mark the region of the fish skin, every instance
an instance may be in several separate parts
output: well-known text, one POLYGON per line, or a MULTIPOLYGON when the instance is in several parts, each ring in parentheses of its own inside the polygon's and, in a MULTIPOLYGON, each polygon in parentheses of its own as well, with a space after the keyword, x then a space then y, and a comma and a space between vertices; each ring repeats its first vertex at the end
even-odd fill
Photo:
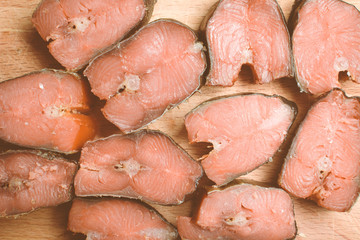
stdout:
POLYGON ((360 128, 359 124, 360 114, 360 97, 348 97, 342 89, 334 89, 333 90, 319 97, 319 99, 310 109, 298 129, 281 170, 278 180, 280 186, 294 196, 313 200, 320 206, 329 210, 342 212, 349 211, 354 204, 359 195, 360 163, 360 155, 356 149, 360 142, 360 128), (311 137, 306 134, 308 130, 312 131, 311 137), (305 152, 303 148, 309 148, 305 152), (346 141, 354 141, 355 143, 348 142, 346 141), (343 131, 339 127, 344 127, 343 131), (315 134, 318 138, 313 138, 315 134))
MULTIPOLYGON (((227 96, 221 96, 204 102, 189 112, 185 117, 185 124, 188 134, 189 143, 202 142, 209 142, 213 144, 214 148, 209 154, 202 157, 202 166, 209 179, 213 181, 219 186, 224 185, 241 175, 246 174, 269 161, 272 157, 279 149, 295 119, 297 114, 297 108, 296 104, 278 95, 269 95, 258 93, 244 93, 227 96), (254 100, 249 102, 246 106, 253 102, 251 109, 254 111, 264 111, 266 114, 265 104, 260 104, 261 100, 268 101, 272 99, 280 104, 279 110, 283 105, 287 109, 290 119, 289 124, 279 136, 282 140, 277 143, 277 148, 271 147, 272 154, 267 153, 265 157, 253 156, 250 161, 248 157, 246 161, 240 161, 236 156, 225 156, 232 153, 231 148, 238 144, 243 145, 247 143, 252 139, 245 137, 245 131, 241 130, 239 126, 236 128, 233 121, 242 119, 242 116, 246 116, 247 112, 240 109, 240 105, 249 97, 254 100), (217 106, 217 114, 209 120, 207 117, 211 117, 212 106, 217 106), (225 121, 222 127, 216 126, 218 121, 225 121), (243 143, 235 138, 243 135, 243 143), (225 106, 232 107, 233 111, 227 111, 225 106), (233 126, 230 130, 225 126, 233 126), (247 161, 251 164, 246 166, 247 161), (238 100, 238 105, 234 104, 238 100), (240 112, 236 113, 237 109, 240 112)), ((264 149, 263 148, 254 151, 258 152, 264 149)), ((245 129, 249 130, 249 125, 245 129)))
POLYGON ((33 24, 41 36, 48 44, 49 51, 58 62, 70 71, 77 71, 87 65, 90 60, 98 54, 110 48, 119 41, 127 37, 150 19, 156 0, 93 0, 89 1, 79 0, 42 0, 37 7, 33 14, 32 19, 33 24), (121 24, 112 24, 110 23, 121 21, 121 24), (109 16, 113 17, 112 21, 109 21, 109 16), (120 18, 120 20, 113 18, 120 18))
POLYGON ((249 240, 262 240, 291 239, 295 238, 297 230, 295 219, 294 208, 292 201, 289 195, 281 189, 275 188, 267 188, 249 184, 239 184, 228 187, 211 190, 203 199, 196 215, 191 218, 182 216, 178 217, 178 230, 182 239, 199 240, 203 239, 212 240, 224 239, 225 240, 234 240, 238 239, 249 240))
POLYGON ((92 200, 77 198, 73 202, 69 215, 68 228, 70 231, 83 233, 83 234, 87 235, 87 239, 108 240, 115 240, 119 239, 130 240, 140 240, 144 239, 155 240, 173 240, 178 239, 178 234, 175 228, 169 223, 155 210, 147 205, 130 200, 120 199, 110 199, 92 200))
POLYGON ((54 154, 45 152, 24 150, 17 151, 10 151, 0 154, 0 217, 16 217, 33 211, 39 208, 44 207, 55 206, 72 200, 73 196, 73 179, 78 165, 54 154))
POLYGON ((136 34, 115 46, 112 50, 101 55, 94 59, 85 70, 84 74, 89 80, 93 93, 100 98, 107 101, 102 111, 105 117, 119 128, 123 133, 129 133, 142 128, 159 118, 168 110, 176 106, 191 96, 200 87, 201 77, 206 68, 206 59, 202 43, 198 41, 196 34, 187 26, 175 20, 169 19, 158 19, 141 28, 136 34), (182 61, 177 61, 175 65, 167 62, 176 60, 181 55, 182 61), (185 37, 184 41, 178 41, 178 36, 185 37), (157 39, 155 41, 143 41, 147 38, 157 39), (164 56, 172 53, 172 58, 164 58, 164 56), (173 81, 172 85, 167 84, 169 78, 173 81), (135 84, 131 88, 129 83, 135 84), (167 94, 162 93, 164 90, 167 94))
MULTIPOLYGON (((346 23, 346 19, 350 19, 351 23, 360 22, 360 11, 353 5, 341 0, 319 0, 313 1, 305 0, 301 0, 294 3, 289 19, 289 30, 291 34, 292 49, 293 55, 293 62, 295 74, 295 78, 300 91, 319 96, 335 88, 340 88, 341 86, 338 80, 339 72, 346 71, 352 81, 359 83, 360 77, 358 59, 351 59, 355 53, 360 51, 356 46, 359 44, 353 44, 347 42, 345 37, 339 37, 335 41, 331 39, 336 38, 337 33, 334 25, 342 21, 340 31, 350 28, 350 24, 346 23), (313 27, 321 26, 320 21, 325 22, 326 27, 330 28, 329 33, 324 34, 324 29, 314 29, 306 38, 301 38, 302 34, 299 28, 304 32, 306 21, 313 21, 310 25, 313 27), (323 17, 309 19, 303 12, 308 12, 309 5, 313 4, 321 5, 322 11, 331 12, 318 15, 323 17), (322 47, 313 47, 317 44, 310 45, 305 51, 298 47, 300 40, 308 39, 312 42, 321 42, 321 46, 326 46, 326 49, 333 49, 335 53, 331 54, 322 47), (325 19, 324 15, 330 16, 341 15, 333 12, 342 8, 351 12, 342 14, 340 18, 333 20, 334 24, 325 19), (314 54, 301 62, 300 56, 306 55, 303 53, 314 54), (347 51, 345 47, 351 44, 352 45, 351 50, 347 51), (358 19, 351 19, 355 13, 358 19), (337 3, 339 6, 331 8, 337 3), (301 16, 307 19, 302 21, 301 16), (316 69, 311 67, 316 65, 316 69)), ((356 37, 350 35, 359 31, 358 23, 356 28, 342 35, 347 35, 355 41, 356 37)), ((360 34, 358 38, 360 42, 360 34)))
POLYGON ((185 197, 195 191, 199 180, 202 175, 202 167, 195 161, 178 145, 170 138, 159 131, 149 130, 142 130, 140 131, 126 135, 115 135, 102 139, 87 143, 83 148, 80 159, 80 168, 75 178, 75 194, 78 196, 108 196, 134 198, 149 202, 165 205, 177 205, 182 203, 185 199, 185 197), (171 154, 176 158, 170 159, 171 154), (176 165, 178 169, 173 169, 176 165), (155 183, 156 179, 160 183, 155 183))
MULTIPOLYGON (((242 65, 246 64, 250 65, 254 76, 255 82, 261 84, 269 82, 275 79, 294 76, 293 62, 290 41, 290 37, 285 18, 281 9, 276 0, 262 1, 258 3, 254 0, 241 1, 221 0, 213 5, 201 23, 200 30, 204 33, 209 51, 210 70, 207 76, 206 85, 232 86, 237 79, 242 65), (220 17, 220 13, 225 12, 229 16, 236 13, 241 18, 249 13, 252 5, 255 9, 256 4, 265 4, 265 6, 257 6, 259 9, 253 12, 259 15, 259 10, 268 10, 276 13, 277 15, 273 16, 281 27, 277 31, 282 31, 284 36, 276 42, 286 41, 285 48, 286 48, 285 55, 277 65, 285 64, 279 71, 260 69, 263 66, 271 64, 269 59, 261 63, 256 63, 261 60, 260 56, 264 49, 270 50, 268 45, 257 40, 267 36, 260 37, 256 35, 262 31, 249 30, 243 23, 238 23, 238 29, 230 31, 233 34, 244 30, 249 31, 243 37, 238 36, 237 39, 242 39, 244 46, 240 49, 245 50, 245 42, 250 42, 248 54, 243 53, 244 57, 240 53, 234 54, 223 54, 226 49, 219 50, 218 52, 214 51, 216 41, 216 37, 221 37, 220 33, 215 27, 215 21, 220 17), (218 64, 219 60, 219 56, 225 58, 226 56, 234 58, 230 60, 221 59, 222 62, 232 62, 222 67, 218 64), (252 44, 261 46, 262 50, 258 52, 251 48, 251 39, 256 39, 252 44), (224 72, 229 71, 228 76, 224 73, 217 73, 222 70, 224 72), (236 5, 231 8, 226 6, 231 4, 236 5), (238 58, 234 56, 242 56, 238 58)), ((236 47, 224 46, 223 47, 229 47, 230 51, 235 51, 236 47)), ((224 40, 219 42, 225 43, 224 40)), ((276 38, 281 34, 277 34, 276 38)), ((237 25, 232 25, 231 28, 237 25)), ((273 53, 269 54, 267 55, 273 55, 273 53)))
POLYGON ((0 138, 6 141, 22 146, 55 151, 69 154, 77 152, 87 140, 92 139, 96 133, 96 126, 95 121, 92 116, 85 115, 90 111, 90 106, 91 102, 87 84, 79 75, 59 70, 45 69, 40 71, 31 73, 17 78, 4 81, 0 83, 0 138))

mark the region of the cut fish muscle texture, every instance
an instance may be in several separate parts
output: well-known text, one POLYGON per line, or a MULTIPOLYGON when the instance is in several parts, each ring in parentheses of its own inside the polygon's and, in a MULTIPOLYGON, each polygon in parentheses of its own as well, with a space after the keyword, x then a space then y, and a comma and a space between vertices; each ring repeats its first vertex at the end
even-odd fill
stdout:
POLYGON ((50 154, 32 151, 11 151, 0 154, 0 217, 23 214, 34 210, 41 207, 55 206, 72 200, 72 186, 75 173, 77 168, 76 164, 69 162, 62 158, 54 156, 50 154))
POLYGON ((282 11, 276 0, 221 0, 211 14, 211 16, 208 20, 205 29, 211 64, 209 73, 207 77, 207 85, 211 85, 232 86, 238 78, 242 65, 247 64, 252 66, 254 78, 257 83, 267 83, 275 79, 292 76, 293 74, 290 42, 290 38, 282 11))
POLYGON ((107 138, 87 143, 82 150, 80 161, 80 168, 75 178, 75 192, 77 196, 111 196, 135 198, 160 204, 179 204, 183 202, 186 195, 195 191, 199 179, 202 175, 201 165, 196 162, 182 149, 177 145, 167 136, 157 131, 147 131, 143 130, 138 132, 122 136, 120 135, 114 135, 107 138))
POLYGON ((235 240, 239 239, 248 240, 282 240, 294 238, 296 234, 296 226, 292 200, 286 192, 280 189, 272 188, 267 188, 246 184, 241 184, 232 186, 222 190, 214 190, 209 192, 204 198, 201 203, 196 217, 192 219, 188 217, 178 217, 178 228, 179 234, 183 239, 196 240, 204 239, 211 240, 223 239, 228 240, 235 240))
POLYGON ((68 153, 72 153, 78 151, 86 141, 94 137, 96 129, 94 119, 86 114, 90 109, 90 100, 88 88, 84 80, 77 75, 55 70, 44 70, 0 83, 0 138, 11 143, 34 148, 41 148, 68 153))
POLYGON ((50 52, 59 63, 69 70, 77 70, 84 66, 96 55, 120 40, 143 20, 146 14, 146 9, 149 9, 148 15, 152 10, 153 1, 139 0, 92 0, 88 1, 82 0, 43 0, 39 5, 33 14, 32 21, 40 35, 45 41, 49 42, 48 47, 50 52))
POLYGON ((354 203, 359 194, 360 170, 360 152, 358 148, 360 144, 360 99, 356 97, 349 98, 339 89, 334 89, 314 104, 301 124, 297 132, 287 156, 285 160, 279 180, 279 184, 286 190, 297 197, 304 198, 310 198, 317 202, 318 205, 330 210, 341 211, 347 211, 354 203))
POLYGON ((68 229, 74 232, 78 232, 87 235, 87 239, 106 240, 141 240, 145 239, 152 240, 176 240, 178 235, 175 228, 164 220, 161 215, 154 210, 146 207, 142 204, 130 200, 116 199, 94 200, 74 199, 69 215, 68 229))
POLYGON ((339 0, 317 0, 307 1, 300 1, 299 6, 293 10, 291 19, 293 31, 292 36, 292 44, 295 68, 296 70, 296 78, 299 86, 303 91, 317 95, 327 92, 336 87, 341 87, 338 80, 339 72, 347 71, 352 80, 356 82, 360 82, 360 13, 354 6, 339 0))
POLYGON ((162 19, 151 23, 141 29, 130 38, 120 43, 112 50, 95 59, 86 69, 84 73, 89 80, 93 93, 101 99, 107 100, 106 104, 102 110, 105 117, 123 131, 127 133, 140 128, 159 117, 168 109, 180 103, 198 89, 200 82, 200 78, 206 67, 206 63, 202 43, 197 41, 195 33, 184 25, 174 20, 162 19))
POLYGON ((287 132, 295 118, 297 111, 296 105, 279 96, 269 96, 261 94, 241 94, 228 97, 223 97, 205 102, 197 107, 185 116, 185 124, 190 142, 208 142, 213 145, 213 149, 209 154, 205 156, 201 163, 207 176, 218 185, 224 185, 239 176, 253 170, 267 161, 276 153, 287 135, 287 132))

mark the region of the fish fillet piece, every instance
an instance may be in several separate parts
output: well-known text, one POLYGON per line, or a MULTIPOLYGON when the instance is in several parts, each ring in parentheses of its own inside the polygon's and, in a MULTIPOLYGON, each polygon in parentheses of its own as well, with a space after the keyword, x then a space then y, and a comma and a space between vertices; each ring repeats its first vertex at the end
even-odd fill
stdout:
POLYGON ((267 188, 246 184, 242 184, 229 187, 223 190, 216 190, 210 191, 206 197, 202 200, 197 217, 192 219, 188 217, 178 217, 178 230, 180 235, 183 239, 196 240, 204 239, 211 240, 225 239, 223 240, 235 240, 239 239, 246 240, 281 240, 294 238, 296 234, 296 226, 292 200, 286 192, 280 189, 272 188, 267 188))
POLYGON ((297 113, 297 109, 295 104, 279 96, 269 96, 261 94, 241 94, 228 97, 224 97, 204 102, 187 114, 185 120, 185 125, 188 132, 188 136, 190 143, 199 142, 210 142, 213 146, 213 150, 207 155, 203 156, 202 165, 207 176, 218 185, 224 185, 239 176, 253 170, 267 161, 276 153, 284 140, 291 125, 294 120, 297 113))
POLYGON ((56 60, 68 70, 78 70, 87 64, 95 55, 104 50, 123 38, 126 34, 140 23, 144 19, 147 9, 151 9, 148 13, 150 16, 154 1, 138 0, 43 0, 39 5, 35 11, 32 18, 32 22, 42 38, 47 41, 50 52, 56 60))
POLYGON ((177 239, 178 234, 175 228, 164 220, 161 215, 154 210, 146 207, 139 203, 129 200, 116 199, 106 200, 96 200, 74 199, 69 215, 68 229, 74 232, 78 232, 87 235, 87 239, 102 240, 145 240, 168 240, 177 239))
POLYGON ((75 173, 77 167, 74 163, 66 161, 65 159, 45 153, 28 151, 10 151, 5 153, 0 154, 0 217, 23 214, 34 210, 41 207, 55 206, 72 200, 72 186, 75 173))
POLYGON ((301 124, 297 132, 287 156, 280 175, 279 184, 286 190, 297 197, 313 199, 318 205, 330 210, 341 211, 347 211, 354 203, 359 194, 360 172, 360 99, 357 97, 347 97, 344 92, 339 89, 335 89, 329 93, 314 104, 301 124))
POLYGON ((211 85, 232 86, 238 78, 242 65, 247 64, 252 67, 254 78, 257 83, 267 83, 275 79, 293 76, 291 54, 290 39, 285 20, 281 9, 276 0, 222 0, 217 3, 216 9, 212 12, 205 29, 211 64, 209 73, 207 77, 207 85, 211 85))
POLYGON ((140 29, 137 33, 130 38, 120 43, 111 51, 95 59, 86 69, 84 73, 89 79, 93 93, 101 99, 107 100, 106 104, 102 111, 105 117, 124 132, 128 132, 138 129, 159 117, 168 109, 178 104, 197 90, 200 84, 200 78, 206 67, 206 62, 202 43, 197 41, 197 37, 190 28, 174 20, 157 20, 140 29))
POLYGON ((80 163, 80 168, 75 178, 75 192, 77 196, 111 196, 135 198, 161 204, 179 204, 183 202, 186 195, 191 193, 196 190, 197 183, 202 174, 201 166, 196 162, 170 138, 160 132, 142 130, 142 131, 126 135, 114 135, 107 138, 85 144, 81 154, 80 163))
POLYGON ((86 141, 93 138, 95 134, 95 124, 94 119, 86 114, 90 109, 90 104, 89 91, 85 81, 75 74, 70 74, 62 71, 54 70, 44 70, 6 81, 0 83, 0 138, 9 142, 20 145, 30 147, 47 149, 61 152, 70 153, 78 151, 86 141))
POLYGON ((292 44, 297 82, 302 91, 314 94, 319 94, 327 92, 336 87, 340 87, 338 80, 339 72, 347 71, 352 80, 359 83, 360 79, 360 12, 353 6, 340 0, 313 0, 311 1, 302 1, 293 13, 293 24, 292 44))

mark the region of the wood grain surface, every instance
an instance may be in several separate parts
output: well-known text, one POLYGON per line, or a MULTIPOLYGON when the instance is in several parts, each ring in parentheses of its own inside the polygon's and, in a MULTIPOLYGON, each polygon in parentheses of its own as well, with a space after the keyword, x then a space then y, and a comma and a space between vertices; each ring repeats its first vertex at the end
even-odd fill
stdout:
MULTIPOLYGON (((272 162, 264 165, 242 178, 254 180, 267 185, 276 186, 276 182, 283 160, 295 131, 306 112, 314 101, 314 97, 300 92, 294 79, 290 78, 277 80, 270 84, 258 85, 253 84, 250 69, 244 68, 240 74, 240 78, 233 87, 228 88, 218 87, 203 87, 193 96, 179 106, 169 111, 160 119, 151 124, 147 128, 160 130, 169 135, 196 159, 209 151, 204 144, 188 145, 186 130, 184 126, 184 115, 197 105, 206 100, 218 96, 246 92, 259 92, 269 94, 278 94, 297 103, 299 110, 299 114, 282 149, 274 158, 272 162)), ((62 68, 49 53, 46 46, 32 25, 31 16, 40 0, 0 0, 0 81, 12 78, 34 71, 45 68, 62 68)), ((350 212, 341 213, 329 211, 319 207, 310 201, 293 198, 298 229, 297 240, 324 239, 332 240, 343 239, 360 239, 360 200, 355 204, 350 212)), ((71 203, 67 203, 57 207, 41 209, 15 219, 0 219, 0 240, 37 239, 55 239, 60 240, 85 239, 84 236, 76 235, 66 230, 67 216, 71 203)), ((203 18, 216 0, 158 0, 154 10, 152 20, 160 18, 174 18, 197 30, 203 18)), ((189 215, 196 200, 194 200, 188 201, 181 205, 168 207, 153 205, 170 223, 176 224, 176 215, 189 215)), ((348 95, 360 95, 360 85, 342 79, 342 86, 348 95)), ((278 0, 286 18, 288 18, 294 0, 278 0)), ((0 142, 1 149, 15 147, 2 142, 0 142)), ((360 8, 360 0, 354 0, 349 2, 360 8)))

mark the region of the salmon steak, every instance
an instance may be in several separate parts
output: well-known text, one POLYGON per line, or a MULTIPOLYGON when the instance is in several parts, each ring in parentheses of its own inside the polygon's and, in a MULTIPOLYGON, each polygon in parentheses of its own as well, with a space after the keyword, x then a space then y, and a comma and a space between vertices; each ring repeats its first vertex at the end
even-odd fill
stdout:
POLYGON ((78 196, 110 196, 134 198, 165 205, 172 204, 179 204, 183 202, 186 195, 195 191, 198 181, 202 175, 202 170, 200 165, 195 161, 181 148, 170 138, 158 131, 150 131, 143 130, 138 132, 127 135, 114 135, 107 138, 87 143, 82 150, 80 160, 80 168, 75 178, 75 194, 78 196))
POLYGON ((295 220, 293 203, 289 195, 281 189, 271 188, 266 188, 248 184, 242 184, 229 187, 223 190, 218 189, 211 191, 205 196, 200 205, 196 218, 182 217, 178 217, 177 222, 179 234, 183 239, 196 240, 216 240, 220 239, 229 240, 282 240, 295 238, 297 229, 295 220))
POLYGON ((223 97, 207 101, 201 104, 186 115, 185 124, 187 130, 190 143, 199 142, 210 142, 213 146, 212 151, 207 155, 203 156, 201 164, 208 178, 216 183, 216 185, 223 185, 231 181, 241 175, 245 174, 272 159, 272 157, 277 151, 286 137, 287 133, 295 118, 297 113, 297 109, 296 104, 276 95, 270 96, 262 94, 242 94, 238 95, 223 97))
POLYGON ((69 215, 68 228, 71 231, 85 234, 88 240, 145 240, 177 240, 178 234, 175 228, 164 220, 161 215, 154 210, 150 209, 139 203, 129 200, 116 199, 106 200, 96 200, 74 199, 69 215))
POLYGON ((207 85, 232 86, 239 76, 241 69, 244 64, 250 66, 256 83, 267 83, 275 79, 292 76, 293 74, 291 55, 290 38, 282 11, 276 0, 220 0, 203 23, 209 52, 210 62, 210 69, 207 78, 207 85))
POLYGON ((180 103, 198 89, 200 82, 200 78, 206 67, 206 61, 202 43, 197 41, 197 37, 190 28, 174 20, 157 20, 140 29, 137 33, 130 38, 120 43, 112 50, 95 59, 86 69, 84 73, 89 79, 93 93, 100 98, 107 101, 102 111, 105 117, 122 131, 127 133, 140 128, 159 117, 168 109, 180 103))
POLYGON ((0 155, 0 217, 23 214, 34 210, 41 207, 55 206, 72 200, 72 185, 77 165, 60 157, 45 153, 30 151, 9 151, 0 155))
POLYGON ((38 6, 32 17, 32 22, 42 38, 48 42, 48 47, 50 52, 55 59, 68 70, 74 71, 79 69, 86 65, 89 61, 99 53, 110 47, 120 40, 143 20, 146 14, 146 9, 149 9, 149 15, 151 15, 153 1, 141 0, 43 0, 38 6))
POLYGON ((340 72, 347 72, 348 76, 354 81, 360 83, 360 13, 354 6, 339 0, 307 0, 300 2, 298 7, 293 10, 291 24, 293 29, 292 38, 292 44, 294 60, 296 71, 296 79, 301 90, 316 95, 324 93, 336 87, 341 87, 338 80, 340 72))
POLYGON ((308 198, 314 200, 319 206, 336 211, 347 211, 354 203, 359 194, 360 172, 360 98, 356 97, 347 97, 344 92, 339 89, 335 89, 314 104, 301 124, 298 130, 285 160, 279 179, 279 184, 286 190, 295 196, 302 198, 308 198))
POLYGON ((85 81, 77 75, 55 70, 44 70, 2 82, 0 84, 0 138, 11 143, 28 147, 47 149, 60 152, 71 153, 78 151, 86 141, 92 139, 95 135, 96 129, 94 119, 86 114, 90 111, 90 103, 89 90, 85 81))

